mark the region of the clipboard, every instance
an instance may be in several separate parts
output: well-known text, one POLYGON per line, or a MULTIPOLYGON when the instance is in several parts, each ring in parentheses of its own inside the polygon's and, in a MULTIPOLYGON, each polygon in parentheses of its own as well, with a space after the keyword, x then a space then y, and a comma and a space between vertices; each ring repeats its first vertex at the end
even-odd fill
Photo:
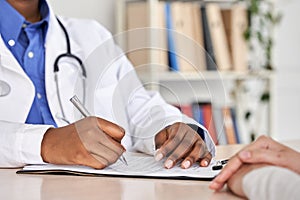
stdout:
POLYGON ((210 181, 221 171, 217 170, 212 170, 212 166, 214 166, 216 162, 213 159, 209 166, 205 167, 201 167, 197 164, 195 164, 188 169, 182 169, 179 164, 170 169, 166 169, 163 164, 164 160, 157 162, 153 156, 138 153, 126 152, 123 154, 126 159, 128 163, 128 167, 121 162, 119 160, 115 163, 105 168, 100 170, 85 166, 75 165, 55 165, 51 164, 33 165, 28 165, 16 172, 19 174, 39 174, 68 175, 91 176, 102 176, 119 177, 142 178, 149 178, 172 179, 199 180, 205 180, 210 181))

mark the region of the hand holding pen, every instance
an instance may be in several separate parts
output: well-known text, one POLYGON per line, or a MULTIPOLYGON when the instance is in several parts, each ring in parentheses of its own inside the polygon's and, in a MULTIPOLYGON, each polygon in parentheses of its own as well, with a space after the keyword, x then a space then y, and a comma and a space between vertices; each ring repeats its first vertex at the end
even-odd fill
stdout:
POLYGON ((89 123, 85 122, 87 120, 79 121, 75 124, 78 134, 86 149, 89 150, 92 155, 99 161, 107 166, 115 162, 117 157, 126 165, 128 165, 126 160, 122 154, 126 149, 120 144, 123 137, 124 137, 125 133, 124 129, 117 125, 113 123, 106 120, 95 117, 90 117, 90 114, 77 97, 75 94, 70 100, 73 104, 81 113, 85 118, 89 118, 89 123), (90 135, 94 133, 96 134, 91 137, 86 135, 90 135), (94 127, 88 127, 92 125, 94 127))
POLYGON ((46 130, 41 143, 41 157, 43 161, 51 164, 72 165, 82 165, 91 167, 97 169, 102 169, 117 161, 126 149, 121 144, 121 139, 125 136, 125 131, 119 126, 113 123, 103 119, 95 117, 87 117, 66 126, 55 128, 50 128, 46 130))

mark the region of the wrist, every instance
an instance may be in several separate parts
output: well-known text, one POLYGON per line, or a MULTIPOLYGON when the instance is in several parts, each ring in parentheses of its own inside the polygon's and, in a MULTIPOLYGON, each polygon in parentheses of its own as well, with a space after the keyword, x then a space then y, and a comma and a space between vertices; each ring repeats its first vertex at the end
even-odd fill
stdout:
POLYGON ((43 139, 42 138, 41 149, 41 156, 44 162, 45 162, 49 163, 49 159, 47 157, 49 150, 49 144, 51 144, 51 138, 52 130, 53 132, 54 128, 49 128, 45 133, 43 139))
POLYGON ((186 124, 193 129, 193 130, 197 132, 203 141, 205 141, 205 135, 204 130, 200 127, 194 124, 186 124))

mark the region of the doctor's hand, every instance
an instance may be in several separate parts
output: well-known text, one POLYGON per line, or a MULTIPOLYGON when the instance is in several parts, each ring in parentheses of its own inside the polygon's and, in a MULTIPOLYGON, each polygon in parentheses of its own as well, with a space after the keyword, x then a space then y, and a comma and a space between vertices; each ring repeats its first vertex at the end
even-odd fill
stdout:
POLYGON ((181 163, 181 168, 186 169, 193 165, 194 163, 199 161, 199 165, 205 167, 211 162, 212 156, 208 150, 205 143, 196 131, 195 131, 189 126, 187 124, 179 122, 167 127, 158 133, 155 137, 156 149, 158 149, 155 155, 155 159, 158 161, 167 156, 166 162, 165 160, 164 166, 169 169, 172 168, 175 164, 183 159, 181 163))
POLYGON ((125 133, 124 129, 113 123, 103 119, 95 117, 88 117, 67 126, 59 128, 52 128, 48 129, 43 138, 41 150, 41 155, 44 161, 53 164, 72 164, 89 166, 98 169, 102 169, 111 164, 117 161, 117 160, 126 149, 121 144, 121 139, 124 137, 125 133))
POLYGON ((228 181, 242 168, 243 168, 245 164, 254 164, 252 165, 260 164, 264 164, 273 165, 281 167, 287 168, 299 174, 300 174, 300 170, 299 166, 300 160, 300 153, 284 145, 277 142, 271 138, 266 136, 260 136, 256 141, 250 144, 243 149, 230 159, 226 166, 225 166, 221 172, 210 184, 210 188, 214 190, 221 190, 226 183, 228 181))

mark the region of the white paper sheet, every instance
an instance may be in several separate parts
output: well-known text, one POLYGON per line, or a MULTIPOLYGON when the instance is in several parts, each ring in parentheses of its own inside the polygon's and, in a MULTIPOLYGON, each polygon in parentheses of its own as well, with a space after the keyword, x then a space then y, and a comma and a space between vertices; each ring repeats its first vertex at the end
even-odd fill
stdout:
POLYGON ((72 173, 82 175, 102 175, 123 176, 144 177, 177 178, 186 178, 207 179, 211 179, 217 175, 220 171, 212 170, 212 166, 216 163, 214 161, 207 167, 199 167, 198 163, 193 165, 190 169, 182 169, 179 164, 171 169, 165 169, 163 165, 163 161, 157 162, 153 157, 144 154, 134 153, 129 153, 127 152, 123 154, 127 161, 128 165, 127 166, 119 160, 114 164, 106 168, 101 170, 97 170, 89 167, 84 166, 64 165, 55 165, 51 164, 41 165, 30 165, 26 166, 21 170, 17 173, 40 173, 57 172, 61 172, 72 173))

